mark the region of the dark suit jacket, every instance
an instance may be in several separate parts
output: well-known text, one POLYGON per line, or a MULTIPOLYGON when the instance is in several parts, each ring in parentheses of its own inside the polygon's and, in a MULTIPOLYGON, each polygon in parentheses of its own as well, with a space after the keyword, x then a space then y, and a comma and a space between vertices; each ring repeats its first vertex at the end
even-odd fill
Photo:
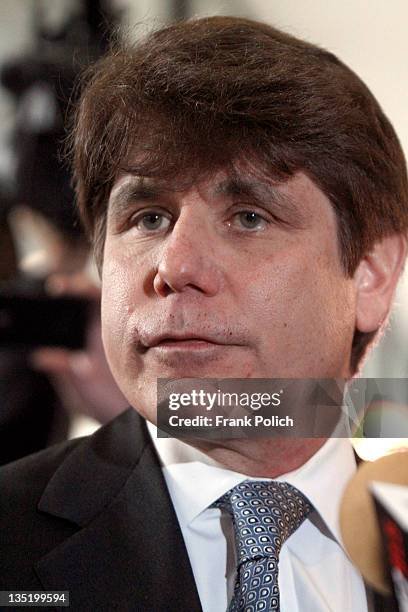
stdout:
POLYGON ((77 612, 129 611, 158 612, 200 611, 201 607, 186 549, 156 455, 144 422, 131 408, 90 437, 61 444, 3 467, 0 472, 0 590, 70 590, 70 610, 77 612))
POLYGON ((0 590, 61 590, 70 592, 70 611, 75 612, 127 612, 199 612, 201 607, 186 549, 156 454, 144 422, 133 409, 129 409, 88 438, 67 442, 0 468, 0 590))

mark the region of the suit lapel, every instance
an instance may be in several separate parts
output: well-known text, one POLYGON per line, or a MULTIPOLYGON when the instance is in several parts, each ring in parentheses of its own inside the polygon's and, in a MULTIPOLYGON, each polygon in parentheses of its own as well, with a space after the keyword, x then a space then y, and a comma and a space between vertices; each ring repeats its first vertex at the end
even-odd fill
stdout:
POLYGON ((73 610, 165 611, 178 610, 200 611, 201 607, 184 543, 160 467, 144 423, 131 409, 80 445, 61 466, 49 483, 39 504, 39 510, 58 518, 76 523, 80 530, 36 563, 36 572, 46 590, 69 590, 73 610))

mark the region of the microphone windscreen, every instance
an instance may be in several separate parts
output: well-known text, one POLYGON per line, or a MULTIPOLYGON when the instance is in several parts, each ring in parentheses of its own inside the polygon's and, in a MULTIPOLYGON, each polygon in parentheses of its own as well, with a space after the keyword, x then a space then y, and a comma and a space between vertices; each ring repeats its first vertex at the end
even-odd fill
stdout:
POLYGON ((372 481, 376 481, 408 486, 408 451, 394 453, 383 457, 375 461, 361 464, 357 471, 345 489, 340 510, 340 527, 345 548, 353 562, 369 585, 381 593, 389 594, 393 591, 388 577, 386 554, 383 547, 380 527, 377 519, 375 504, 369 486, 372 481))

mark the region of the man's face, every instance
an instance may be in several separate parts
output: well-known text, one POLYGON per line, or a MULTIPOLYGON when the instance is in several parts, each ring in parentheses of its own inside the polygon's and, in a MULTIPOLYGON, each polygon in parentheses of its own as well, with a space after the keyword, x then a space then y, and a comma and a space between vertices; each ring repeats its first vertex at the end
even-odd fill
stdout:
POLYGON ((345 276, 340 262, 335 215, 328 199, 305 174, 299 173, 285 183, 275 185, 264 176, 229 176, 223 171, 181 192, 151 179, 142 180, 131 174, 124 174, 118 178, 110 194, 102 280, 102 320, 103 338, 108 361, 118 384, 130 403, 145 417, 156 420, 156 378, 206 377, 217 378, 336 378, 348 376, 351 345, 355 327, 356 296, 353 280, 345 276))

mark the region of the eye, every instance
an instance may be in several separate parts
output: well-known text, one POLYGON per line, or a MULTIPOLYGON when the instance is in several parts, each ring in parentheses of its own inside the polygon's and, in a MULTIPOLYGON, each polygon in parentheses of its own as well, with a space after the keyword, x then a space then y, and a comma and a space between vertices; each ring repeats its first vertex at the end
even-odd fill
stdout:
POLYGON ((239 223, 243 227, 250 230, 264 229, 268 222, 258 213, 254 211, 249 210, 247 211, 242 211, 234 215, 235 219, 235 223, 239 223))
POLYGON ((137 227, 138 230, 148 233, 153 232, 166 231, 170 224, 170 220, 165 216, 161 213, 152 211, 153 212, 142 213, 137 215, 133 217, 132 224, 137 227))

